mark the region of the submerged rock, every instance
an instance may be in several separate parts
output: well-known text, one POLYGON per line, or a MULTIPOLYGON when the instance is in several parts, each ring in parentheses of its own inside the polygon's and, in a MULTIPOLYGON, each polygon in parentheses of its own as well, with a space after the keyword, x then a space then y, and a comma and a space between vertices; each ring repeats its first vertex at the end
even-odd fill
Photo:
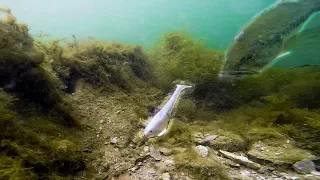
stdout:
POLYGON ((253 169, 258 170, 261 168, 261 165, 252 161, 251 161, 246 157, 237 155, 226 151, 220 150, 219 152, 225 157, 232 160, 236 162, 244 165, 249 168, 253 169))
POLYGON ((155 146, 150 146, 149 150, 150 152, 150 156, 156 160, 156 161, 160 161, 162 158, 162 157, 159 150, 154 147, 155 146))
POLYGON ((200 145, 196 146, 195 149, 196 151, 200 157, 207 157, 208 155, 208 148, 204 146, 200 145))
MULTIPOLYGON (((223 150, 231 152, 241 151, 246 149, 247 145, 243 138, 242 139, 239 135, 229 132, 219 132, 224 135, 222 136, 220 136, 214 140, 211 141, 207 143, 208 146, 218 150, 223 150)), ((208 137, 208 139, 212 139, 215 137, 213 136, 209 137, 211 138, 208 137)))
POLYGON ((168 173, 163 173, 161 177, 162 180, 171 180, 170 174, 168 173))
POLYGON ((117 144, 118 142, 118 137, 113 137, 110 142, 113 144, 117 144))
POLYGON ((304 161, 299 161, 294 164, 293 165, 294 170, 299 173, 304 174, 309 174, 314 171, 315 171, 315 165, 312 161, 308 160, 302 160, 304 161))
POLYGON ((260 141, 253 144, 248 152, 248 154, 250 157, 265 161, 270 162, 277 165, 291 165, 297 161, 299 161, 305 159, 311 159, 314 157, 309 151, 298 148, 295 147, 290 144, 278 142, 277 143, 269 141, 265 141, 265 142, 260 141))
POLYGON ((209 145, 210 143, 211 142, 215 140, 220 136, 217 135, 211 135, 207 136, 201 140, 200 141, 199 143, 203 145, 209 145))
POLYGON ((164 162, 165 166, 168 167, 172 167, 174 165, 174 161, 169 159, 165 161, 164 162))

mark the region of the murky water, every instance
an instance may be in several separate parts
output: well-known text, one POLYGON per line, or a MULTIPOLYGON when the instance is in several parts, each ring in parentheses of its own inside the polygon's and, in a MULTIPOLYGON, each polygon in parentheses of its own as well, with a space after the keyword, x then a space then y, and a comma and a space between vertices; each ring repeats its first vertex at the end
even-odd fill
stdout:
POLYGON ((84 1, 58 0, 54 1, 44 0, 0 0, 0 179, 102 179, 115 178, 134 179, 181 178, 208 179, 227 179, 240 178, 272 179, 280 177, 284 179, 307 178, 302 172, 319 179, 320 127, 320 42, 320 0, 281 1, 275 0, 99 0, 84 1), (176 84, 192 85, 186 92, 172 100, 163 121, 162 117, 153 118, 171 96, 176 84), (155 120, 145 131, 148 119, 155 120), (162 132, 158 138, 149 138, 162 132), (309 161, 300 163, 305 159, 309 161))

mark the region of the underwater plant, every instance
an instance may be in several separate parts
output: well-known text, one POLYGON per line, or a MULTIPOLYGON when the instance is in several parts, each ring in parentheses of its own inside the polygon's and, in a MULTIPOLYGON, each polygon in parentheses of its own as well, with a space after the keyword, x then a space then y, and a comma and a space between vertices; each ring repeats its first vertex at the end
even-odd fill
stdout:
POLYGON ((209 82, 215 82, 223 57, 223 53, 218 51, 206 48, 202 41, 196 41, 188 34, 183 31, 171 31, 173 32, 168 32, 159 40, 159 44, 157 44, 150 50, 149 54, 149 58, 160 85, 158 86, 167 90, 170 87, 171 83, 179 79, 192 82, 197 86, 209 82))
POLYGON ((89 39, 85 41, 78 41, 75 35, 73 35, 73 42, 66 42, 65 46, 61 45, 62 40, 48 41, 50 42, 42 41, 36 41, 36 46, 41 50, 45 51, 52 67, 62 81, 66 86, 65 92, 71 93, 75 90, 76 82, 80 79, 84 79, 87 83, 91 84, 95 87, 103 87, 113 89, 117 87, 129 91, 137 87, 145 85, 144 81, 151 81, 153 77, 152 77, 146 55, 143 52, 141 47, 125 45, 115 42, 100 41, 93 39, 89 39))

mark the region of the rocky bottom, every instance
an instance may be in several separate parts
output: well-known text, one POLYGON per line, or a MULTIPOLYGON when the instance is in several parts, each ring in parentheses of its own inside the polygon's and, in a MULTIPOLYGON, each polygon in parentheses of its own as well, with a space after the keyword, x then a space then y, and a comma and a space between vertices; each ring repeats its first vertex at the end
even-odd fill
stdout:
MULTIPOLYGON (((81 85, 73 95, 74 103, 79 105, 79 115, 92 131, 91 136, 84 137, 90 148, 85 151, 94 157, 93 161, 88 162, 87 169, 77 175, 76 179, 139 179, 148 180, 161 179, 165 180, 186 179, 237 179, 246 180, 250 179, 265 180, 277 179, 281 180, 320 179, 316 157, 308 151, 294 146, 295 142, 291 139, 283 138, 277 141, 261 140, 249 144, 239 136, 229 131, 217 129, 206 130, 206 126, 214 127, 214 124, 194 123, 184 123, 176 119, 172 119, 167 134, 163 137, 157 139, 153 138, 146 140, 142 138, 143 125, 145 120, 137 116, 135 99, 123 93, 115 94, 108 96, 91 92, 90 88, 81 85)), ((150 101, 151 97, 145 93, 146 101, 150 101)))

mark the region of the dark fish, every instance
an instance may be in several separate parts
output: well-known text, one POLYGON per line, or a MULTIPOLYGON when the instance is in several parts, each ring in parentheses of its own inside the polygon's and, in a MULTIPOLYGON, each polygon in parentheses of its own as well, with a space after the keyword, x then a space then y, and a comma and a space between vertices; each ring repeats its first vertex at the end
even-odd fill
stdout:
POLYGON ((273 64, 277 58, 290 54, 290 50, 298 45, 301 41, 311 40, 316 37, 320 37, 320 27, 313 28, 302 31, 303 27, 312 14, 320 10, 320 0, 283 0, 270 7, 259 14, 251 20, 251 22, 241 30, 239 34, 235 37, 226 53, 225 63, 219 76, 221 78, 226 78, 241 77, 247 75, 259 74, 261 72, 267 67, 273 64))

